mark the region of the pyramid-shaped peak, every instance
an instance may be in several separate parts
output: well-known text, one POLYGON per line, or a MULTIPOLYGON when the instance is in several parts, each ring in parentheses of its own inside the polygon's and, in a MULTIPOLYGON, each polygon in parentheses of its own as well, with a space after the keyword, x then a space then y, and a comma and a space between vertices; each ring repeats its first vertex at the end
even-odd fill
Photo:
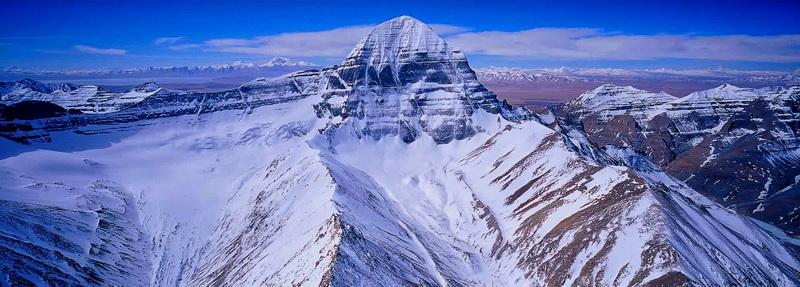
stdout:
POLYGON ((153 92, 159 89, 161 87, 156 83, 151 81, 143 84, 133 89, 134 91, 141 92, 153 92))
POLYGON ((445 58, 454 56, 458 59, 462 58, 461 54, 453 49, 426 24, 410 16, 400 16, 379 24, 365 37, 361 40, 351 52, 346 60, 365 62, 382 65, 386 64, 395 65, 400 58, 409 55, 429 54, 432 58, 445 58))
POLYGON ((391 19, 380 24, 375 27, 370 34, 370 35, 383 33, 388 30, 395 30, 399 29, 401 33, 398 34, 413 33, 423 34, 428 33, 433 34, 436 38, 440 38, 433 31, 431 27, 419 20, 410 16, 406 16, 404 15, 391 19))
POLYGON ((342 94, 337 87, 333 96, 347 96, 346 101, 336 100, 331 106, 348 103, 330 114, 335 115, 342 109, 347 109, 346 115, 353 116, 362 128, 357 133, 378 139, 387 135, 399 135, 405 142, 411 142, 424 133, 431 135, 436 143, 445 143, 470 137, 483 128, 473 123, 472 113, 476 110, 483 110, 496 115, 505 111, 496 96, 479 83, 462 52, 452 48, 427 25, 409 16, 401 16, 377 25, 369 34, 360 41, 345 60, 335 68, 336 75, 344 87, 354 88, 352 93, 342 94))
POLYGON ((422 22, 417 19, 411 16, 406 15, 403 15, 396 17, 390 20, 391 21, 402 21, 411 20, 420 22, 422 22))
POLYGON ((421 21, 413 17, 406 15, 402 15, 389 20, 385 22, 414 22, 419 23, 424 25, 425 24, 421 21))
POLYGON ((347 84, 355 86, 359 85, 400 86, 421 81, 443 84, 451 84, 455 82, 461 82, 465 79, 474 79, 474 72, 470 69, 465 57, 460 51, 451 47, 427 25, 413 17, 405 16, 400 16, 375 26, 372 31, 359 42, 340 66, 340 73, 347 84))
POLYGON ((730 91, 741 90, 742 88, 726 83, 723 83, 723 84, 715 88, 715 90, 728 91, 730 91))

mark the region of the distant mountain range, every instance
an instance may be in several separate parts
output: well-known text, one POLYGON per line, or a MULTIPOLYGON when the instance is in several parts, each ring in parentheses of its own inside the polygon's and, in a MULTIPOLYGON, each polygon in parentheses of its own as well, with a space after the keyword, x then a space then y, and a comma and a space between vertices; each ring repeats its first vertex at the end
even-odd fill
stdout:
MULTIPOLYGON (((478 79, 490 89, 513 104, 549 104, 573 99, 583 92, 603 84, 631 85, 653 91, 662 91, 681 97, 694 91, 708 89, 727 83, 743 87, 786 86, 800 85, 800 72, 717 69, 606 69, 584 68, 555 68, 535 69, 500 67, 475 68, 478 79)), ((228 64, 197 66, 159 67, 113 70, 43 71, 18 68, 0 68, 0 81, 15 81, 28 78, 46 82, 65 82, 122 87, 128 89, 143 82, 157 82, 165 87, 191 90, 216 91, 234 88, 243 83, 259 77, 276 77, 303 70, 322 68, 312 63, 276 57, 264 63, 235 62, 228 64)))
POLYGON ((532 69, 488 67, 475 69, 478 77, 487 87, 515 104, 535 104, 561 102, 573 99, 583 92, 603 84, 630 85, 653 91, 663 91, 676 96, 681 97, 695 91, 709 89, 727 83, 743 87, 786 86, 800 85, 800 74, 780 71, 754 71, 723 69, 682 70, 666 69, 644 69, 640 70, 624 69, 588 69, 578 68, 532 69))
POLYGON ((12 104, 24 101, 44 101, 56 104, 67 109, 71 109, 86 113, 107 113, 117 111, 141 101, 158 93, 187 94, 183 91, 166 89, 153 82, 148 82, 125 91, 111 91, 101 86, 95 85, 79 85, 68 83, 44 83, 29 79, 25 79, 14 82, 0 82, 0 104, 12 104))
POLYGON ((29 78, 47 82, 62 82, 67 81, 77 83, 85 83, 124 86, 148 81, 172 84, 199 84, 204 83, 233 84, 237 85, 258 77, 275 77, 301 70, 317 68, 315 64, 303 61, 296 61, 282 57, 276 57, 263 63, 236 62, 227 64, 200 66, 182 66, 154 67, 116 70, 112 69, 100 70, 56 71, 33 70, 15 67, 7 68, 0 68, 0 80, 13 81, 29 78))

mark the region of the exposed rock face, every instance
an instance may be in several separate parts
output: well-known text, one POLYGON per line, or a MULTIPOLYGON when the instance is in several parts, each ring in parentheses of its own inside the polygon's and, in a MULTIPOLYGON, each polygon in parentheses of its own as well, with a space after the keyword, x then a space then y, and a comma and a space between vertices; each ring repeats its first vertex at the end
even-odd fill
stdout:
POLYGON ((115 93, 96 85, 87 85, 79 86, 67 83, 57 84, 45 84, 29 79, 13 82, 0 82, 0 104, 12 104, 24 101, 46 101, 56 104, 65 108, 78 110, 84 113, 107 113, 119 111, 161 91, 160 87, 154 83, 150 82, 124 93, 115 93))
POLYGON ((31 100, 46 101, 50 100, 49 93, 53 92, 55 87, 29 79, 25 79, 14 82, 0 82, 0 104, 4 104, 8 105, 25 100, 31 100))
POLYGON ((653 114, 659 114, 658 108, 663 108, 668 104, 679 99, 663 92, 656 93, 652 93, 629 86, 624 87, 607 84, 600 86, 593 90, 582 94, 576 99, 569 103, 570 109, 582 112, 600 112, 612 116, 616 114, 623 114, 629 111, 635 111, 633 114, 637 116, 645 116, 644 120, 651 118, 653 114))
POLYGON ((26 120, 31 120, 44 118, 57 117, 63 116, 67 114, 67 110, 53 103, 41 101, 23 101, 8 106, 0 104, 0 120, 11 121, 15 119, 26 120))
MULTIPOLYGON (((81 126, 93 124, 120 124, 149 119, 208 113, 227 110, 243 110, 247 111, 265 105, 271 105, 293 101, 307 97, 310 92, 301 90, 298 79, 285 78, 275 79, 265 79, 261 78, 245 84, 234 90, 209 93, 195 93, 157 88, 151 92, 136 92, 141 91, 153 90, 154 85, 149 83, 133 89, 131 93, 123 94, 116 94, 110 98, 103 98, 109 101, 115 102, 114 106, 123 110, 110 113, 92 113, 80 115, 73 113, 70 117, 52 118, 40 121, 21 123, 15 123, 13 128, 0 130, 0 136, 11 140, 27 143, 38 141, 49 141, 49 132, 73 129, 81 126), (124 96, 132 93, 136 94, 131 98, 124 96), (144 93, 150 96, 139 98, 144 93)), ((97 95, 92 99, 99 99, 97 95)))
MULTIPOLYGON (((46 132, 51 143, 29 140, 27 145, 0 140, 0 178, 0 204, 25 204, 31 223, 61 217, 62 198, 75 199, 77 213, 25 248, 15 248, 16 254, 40 253, 0 260, 1 271, 14 274, 0 279, 26 285, 49 280, 55 285, 246 286, 642 286, 663 284, 787 286, 800 284, 800 262, 773 235, 654 167, 642 155, 622 149, 597 150, 585 137, 555 130, 500 102, 476 81, 465 59, 424 25, 411 17, 400 17, 379 25, 340 66, 298 73, 280 79, 258 79, 233 90, 217 93, 158 92, 116 112, 23 121, 31 131, 2 133, 10 139, 46 132), (102 261, 82 242, 64 246, 61 242, 77 242, 81 237, 102 241, 102 261), (91 217, 105 210, 115 211, 103 224, 91 217), (47 271, 66 264, 66 275, 49 277, 47 271), (97 193, 91 188, 96 181, 114 189, 97 193), (29 193, 30 186, 66 186, 29 193), (40 256, 41 252, 73 256, 68 258, 40 256), (35 273, 18 266, 34 266, 35 273)), ((41 228, 0 219, 0 238, 27 238, 41 228)), ((622 127, 607 127, 605 121, 594 121, 597 132, 634 134, 642 117, 627 117, 622 127)))
POLYGON ((130 286, 146 286, 150 267, 147 256, 148 242, 139 222, 137 208, 131 195, 112 183, 97 181, 88 186, 73 186, 58 182, 50 182, 4 170, 0 175, 3 185, 0 201, 0 215, 2 231, 0 235, 0 274, 4 275, 0 281, 9 286, 47 285, 66 286, 99 286, 103 285, 130 286), (44 197, 31 196, 30 193, 47 193, 44 197))
POLYGON ((797 201, 800 170, 800 115, 799 111, 800 87, 752 89, 735 87, 727 84, 714 89, 693 93, 681 99, 671 99, 667 96, 653 97, 654 93, 623 87, 604 86, 584 94, 577 100, 556 111, 566 126, 576 127, 584 132, 589 140, 599 147, 613 146, 619 148, 628 148, 643 154, 670 174, 684 181, 698 191, 745 214, 780 227, 795 237, 800 230, 796 207, 791 203, 797 201), (609 91, 629 90, 624 96, 609 91))
POLYGON ((53 119, 57 121, 62 122, 70 116, 80 114, 80 111, 72 109, 66 110, 62 107, 51 102, 32 100, 27 100, 8 105, 0 104, 0 136, 23 143, 33 140, 37 140, 48 141, 48 135, 46 130, 37 130, 30 122, 36 120, 41 120, 45 121, 53 119))
POLYGON ((340 66, 320 72, 328 81, 328 86, 320 89, 323 93, 323 102, 319 104, 327 111, 325 116, 358 118, 353 123, 359 134, 377 139, 387 135, 400 135, 406 143, 413 141, 424 132, 430 134, 439 144, 470 137, 481 129, 474 123, 472 116, 478 110, 494 114, 499 113, 503 110, 495 95, 480 85, 462 52, 448 45, 425 24, 410 17, 402 16, 380 24, 370 34, 360 41, 340 66))
MULTIPOLYGON (((471 116, 477 112, 502 114, 505 118, 515 120, 524 118, 524 114, 497 100, 496 96, 479 83, 462 52, 449 46, 425 24, 408 16, 394 18, 378 26, 357 45, 341 65, 319 71, 298 72, 285 79, 269 80, 263 79, 252 82, 232 91, 213 93, 187 93, 159 88, 153 83, 147 83, 126 93, 110 93, 97 86, 83 86, 67 91, 50 91, 49 97, 52 102, 87 113, 107 113, 120 110, 137 118, 145 117, 207 112, 228 109, 254 108, 266 104, 276 103, 278 98, 294 99, 311 95, 322 97, 317 106, 317 116, 331 119, 334 126, 350 117, 357 119, 349 121, 356 135, 378 139, 388 135, 399 135, 405 142, 412 142, 423 134, 430 135, 439 144, 470 137, 483 128, 471 116), (263 98, 262 90, 267 92, 268 98, 263 98)), ((117 114, 86 119, 89 122, 105 121, 111 118, 122 118, 117 114)))

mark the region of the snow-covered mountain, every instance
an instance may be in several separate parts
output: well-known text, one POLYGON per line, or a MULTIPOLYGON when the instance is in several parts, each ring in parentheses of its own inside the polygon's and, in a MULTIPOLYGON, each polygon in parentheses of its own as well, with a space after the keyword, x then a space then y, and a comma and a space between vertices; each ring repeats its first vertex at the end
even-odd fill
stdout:
POLYGON ((213 93, 155 93, 115 112, 3 121, 0 130, 0 155, 0 246, 0 282, 7 284, 169 286, 408 286, 595 286, 765 285, 790 286, 800 284, 800 261, 773 232, 709 199, 656 167, 640 154, 594 148, 584 135, 548 126, 527 110, 511 107, 478 82, 464 55, 414 18, 402 16, 380 24, 359 43, 341 65, 273 79, 258 79, 233 90, 213 93))
POLYGON ((659 111, 664 105, 679 99, 664 92, 652 93, 629 86, 622 87, 606 84, 598 87, 591 91, 582 94, 576 99, 568 104, 572 107, 571 108, 582 111, 602 111, 612 113, 616 111, 639 111, 643 113, 650 113, 653 111, 659 111))
POLYGON ((476 70, 479 76, 481 81, 496 82, 521 82, 525 81, 532 82, 565 82, 569 83, 574 82, 586 82, 590 80, 585 77, 580 77, 566 73, 556 72, 559 70, 538 69, 508 68, 506 67, 489 67, 485 68, 480 68, 476 70))
POLYGON ((689 70, 659 69, 612 69, 576 68, 532 69, 493 67, 476 69, 478 79, 492 90, 513 103, 522 104, 534 103, 538 100, 546 100, 552 102, 567 102, 573 100, 583 92, 604 84, 611 84, 623 86, 629 85, 655 91, 665 91, 673 95, 682 97, 694 91, 712 88, 725 83, 729 83, 746 87, 787 86, 800 85, 800 76, 796 73, 777 71, 758 71, 719 69, 689 70))
POLYGON ((588 140, 601 147, 630 149, 643 154, 667 172, 703 194, 743 213, 782 228, 788 233, 796 237, 800 231, 796 203, 800 195, 798 183, 800 176, 800 87, 751 89, 724 84, 716 88, 697 92, 679 99, 660 93, 653 93, 628 87, 604 86, 583 94, 577 99, 556 110, 564 126, 580 130, 587 135, 588 140))
POLYGON ((152 82, 145 83, 126 92, 112 92, 100 86, 92 85, 76 85, 67 83, 53 84, 47 84, 28 79, 14 82, 0 82, 0 104, 10 105, 24 101, 44 101, 53 103, 68 109, 73 109, 85 113, 109 113, 119 111, 158 93, 169 94, 185 94, 185 92, 163 88, 152 82))
POLYGON ((61 71, 31 70, 19 68, 0 68, 0 80, 16 80, 26 78, 32 78, 49 81, 75 81, 80 82, 93 81, 108 82, 116 84, 145 81, 168 81, 200 83, 210 81, 220 81, 224 82, 238 80, 243 78, 250 79, 257 77, 273 77, 282 76, 293 72, 319 67, 315 64, 304 61, 296 61, 282 57, 276 57, 262 63, 243 62, 239 61, 227 64, 196 66, 174 66, 120 69, 61 71))
POLYGON ((725 81, 735 83, 745 83, 750 82, 762 85, 795 85, 800 84, 800 74, 795 72, 749 70, 715 69, 689 69, 685 70, 669 69, 624 69, 602 68, 549 68, 533 69, 506 67, 486 67, 475 69, 481 80, 494 81, 539 81, 564 82, 609 81, 631 79, 658 79, 662 80, 677 79, 690 79, 714 81, 725 81))

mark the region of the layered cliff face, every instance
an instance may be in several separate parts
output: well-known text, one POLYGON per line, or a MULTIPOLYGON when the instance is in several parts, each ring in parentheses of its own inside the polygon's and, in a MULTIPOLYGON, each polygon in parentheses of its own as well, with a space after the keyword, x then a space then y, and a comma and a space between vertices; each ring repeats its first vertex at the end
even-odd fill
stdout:
MULTIPOLYGON (((799 229, 796 207, 791 203, 796 202, 800 161, 800 108, 800 91, 799 87, 752 89, 723 85, 716 88, 691 94, 685 98, 669 100, 650 100, 653 93, 632 89, 629 96, 618 97, 596 90, 585 93, 577 100, 558 110, 564 124, 582 130, 590 141, 600 147, 628 148, 645 155, 668 173, 685 182, 698 191, 732 208, 761 220, 780 227, 792 235, 797 236, 799 229), (600 105, 588 105, 582 99, 597 99, 614 104, 600 105), (630 97, 642 100, 637 104, 630 104, 630 97)), ((618 86, 614 89, 629 89, 618 86)))
POLYGON ((17 209, 27 212, 22 224, 0 221, 0 237, 29 242, 23 246, 0 241, 0 246, 14 251, 13 259, 0 258, 0 282, 95 285, 210 286, 322 286, 496 286, 797 285, 800 261, 760 226, 704 197, 680 181, 650 166, 647 157, 624 150, 598 150, 585 138, 542 125, 525 112, 502 104, 476 81, 464 57, 414 18, 400 17, 381 24, 362 41, 341 66, 297 73, 281 79, 258 79, 234 90, 218 93, 157 93, 117 112, 95 115, 76 115, 12 122, 14 127, 26 126, 26 130, 4 131, 0 147, 0 171, 5 172, 0 187, 0 205, 30 204, 1 214, 10 218, 17 209), (50 228, 43 222, 63 215, 64 198, 93 204, 77 204, 76 212, 50 228), (104 243, 104 257, 118 260, 96 260, 87 242, 63 245, 91 237, 104 243), (114 211, 105 224, 95 219, 102 210, 114 211), (93 192, 92 186, 98 182, 114 191, 93 192), (42 253, 70 254, 70 258, 46 257, 42 253), (49 199, 32 205, 27 198, 49 199), (49 276, 54 269, 70 276, 49 276))
POLYGON ((666 108, 668 104, 679 99, 663 92, 652 93, 629 86, 618 86, 606 84, 598 87, 591 91, 582 94, 576 99, 569 103, 570 109, 582 112, 603 112, 607 116, 612 116, 629 112, 637 116, 644 120, 648 120, 666 108))
POLYGON ((323 76, 329 79, 329 86, 320 88, 332 90, 324 92, 322 103, 323 116, 342 118, 352 117, 358 119, 351 121, 358 134, 377 139, 387 135, 400 135, 406 143, 413 141, 424 133, 431 135, 436 142, 443 143, 467 138, 480 131, 481 127, 473 122, 473 113, 480 112, 497 114, 504 110, 495 95, 480 85, 462 52, 450 46, 423 23, 410 17, 405 16, 393 19, 379 25, 368 35, 358 43, 342 64, 329 71, 322 71, 323 76))
POLYGON ((0 104, 10 105, 23 101, 45 101, 57 104, 67 109, 73 109, 84 113, 97 114, 115 112, 126 108, 162 91, 162 88, 154 83, 146 83, 127 92, 112 92, 96 85, 84 85, 80 86, 66 83, 62 84, 47 84, 28 79, 19 81, 0 83, 0 104))

